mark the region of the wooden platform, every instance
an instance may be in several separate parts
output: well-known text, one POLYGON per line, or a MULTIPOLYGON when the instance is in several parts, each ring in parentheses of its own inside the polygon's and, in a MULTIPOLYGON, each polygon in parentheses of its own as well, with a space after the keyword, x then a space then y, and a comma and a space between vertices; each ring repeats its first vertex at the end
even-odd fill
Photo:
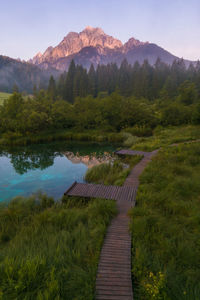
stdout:
POLYGON ((123 150, 116 151, 115 154, 120 155, 132 155, 130 156, 137 155, 144 156, 144 157, 152 155, 151 154, 151 152, 147 152, 135 150, 127 150, 123 149, 123 150))
POLYGON ((139 183, 139 177, 142 172, 151 159, 158 151, 151 152, 147 152, 128 150, 121 150, 114 153, 121 155, 142 155, 143 159, 133 168, 122 187, 116 186, 109 186, 90 184, 79 183, 75 182, 66 192, 65 195, 95 198, 113 199, 117 201, 118 214, 112 221, 108 229, 101 252, 96 280, 96 300, 133 300, 132 282, 131 273, 131 236, 129 230, 129 218, 127 214, 130 208, 135 205, 136 193, 139 183))
POLYGON ((136 191, 136 189, 131 186, 125 187, 127 186, 121 186, 123 187, 117 186, 107 186, 99 184, 92 184, 78 183, 76 182, 72 184, 72 185, 65 193, 65 195, 72 196, 77 196, 89 198, 100 198, 113 200, 122 201, 126 200, 132 202, 135 197, 136 191))

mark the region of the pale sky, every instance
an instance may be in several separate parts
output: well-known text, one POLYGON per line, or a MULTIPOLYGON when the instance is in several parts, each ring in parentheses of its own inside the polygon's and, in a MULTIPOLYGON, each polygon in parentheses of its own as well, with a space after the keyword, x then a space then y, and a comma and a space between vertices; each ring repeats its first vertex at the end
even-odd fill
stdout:
POLYGON ((81 32, 86 26, 101 27, 108 34, 120 39, 122 42, 126 42, 130 37, 134 37, 142 41, 148 41, 157 44, 177 56, 192 60, 200 59, 200 0, 70 0, 0 0, 0 55, 6 55, 15 58, 28 59, 34 56, 38 52, 44 52, 48 46, 56 46, 68 32, 72 31, 81 32))

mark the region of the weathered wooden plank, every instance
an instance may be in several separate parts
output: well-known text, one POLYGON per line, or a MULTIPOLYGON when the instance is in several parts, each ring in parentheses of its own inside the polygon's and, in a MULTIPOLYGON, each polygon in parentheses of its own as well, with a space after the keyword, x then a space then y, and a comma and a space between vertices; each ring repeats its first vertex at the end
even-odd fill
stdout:
POLYGON ((65 195, 67 195, 70 191, 70 190, 74 188, 74 186, 78 183, 75 181, 66 191, 64 194, 65 195))

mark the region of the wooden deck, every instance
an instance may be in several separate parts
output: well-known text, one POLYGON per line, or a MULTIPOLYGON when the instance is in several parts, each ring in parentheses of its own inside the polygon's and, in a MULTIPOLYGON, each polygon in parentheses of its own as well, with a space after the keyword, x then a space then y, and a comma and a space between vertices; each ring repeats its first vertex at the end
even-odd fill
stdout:
POLYGON ((127 215, 129 209, 135 205, 136 193, 139 183, 139 177, 142 172, 151 159, 158 151, 150 152, 152 153, 147 152, 127 150, 120 150, 115 153, 119 155, 142 155, 143 159, 133 168, 122 187, 79 183, 75 183, 67 190, 65 194, 71 196, 75 196, 110 199, 116 200, 119 213, 112 221, 108 229, 101 252, 96 281, 96 300, 133 300, 132 282, 131 273, 131 236, 129 232, 129 218, 127 215))
POLYGON ((65 195, 72 196, 78 196, 86 198, 100 198, 114 200, 118 201, 122 201, 126 200, 130 202, 135 198, 136 190, 136 189, 131 186, 107 186, 99 184, 91 184, 79 183, 75 182, 65 193, 65 195))
POLYGON ((151 152, 147 152, 135 150, 127 150, 123 149, 123 150, 116 151, 115 154, 120 155, 132 155, 130 156, 137 155, 144 156, 144 157, 152 155, 151 154, 151 152))

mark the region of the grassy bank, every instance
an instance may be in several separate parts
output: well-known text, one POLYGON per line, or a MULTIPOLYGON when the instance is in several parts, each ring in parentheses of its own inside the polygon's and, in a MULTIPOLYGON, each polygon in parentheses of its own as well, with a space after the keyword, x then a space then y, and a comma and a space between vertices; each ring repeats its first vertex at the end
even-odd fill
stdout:
POLYGON ((88 182, 107 185, 116 185, 120 186, 123 185, 123 184, 133 167, 141 160, 141 156, 135 156, 131 157, 117 158, 112 165, 112 163, 106 163, 99 165, 95 166, 92 168, 87 170, 85 177, 85 180, 88 182))
POLYGON ((93 200, 88 203, 81 199, 69 199, 67 197, 63 203, 56 203, 50 198, 43 196, 33 196, 28 199, 19 198, 13 201, 7 206, 1 206, 0 211, 0 247, 1 251, 0 260, 0 299, 25 299, 29 300, 36 299, 94 299, 95 283, 97 267, 101 247, 107 227, 111 219, 116 213, 115 203, 111 201, 99 200, 93 200))
POLYGON ((126 148, 131 148, 137 150, 151 151, 155 149, 175 143, 198 139, 200 138, 200 126, 190 125, 185 126, 161 127, 156 127, 152 133, 149 137, 146 132, 142 127, 134 128, 128 128, 119 132, 106 132, 99 130, 90 130, 80 131, 80 129, 74 130, 73 131, 67 130, 48 131, 42 132, 36 134, 32 134, 28 132, 23 135, 19 133, 8 132, 0 135, 0 145, 13 146, 28 145, 32 144, 47 143, 57 141, 75 141, 108 142, 117 143, 126 148))
POLYGON ((200 139, 200 126, 188 125, 186 126, 174 126, 164 128, 162 127, 157 127, 154 131, 152 136, 148 137, 137 137, 129 134, 129 135, 125 141, 125 145, 127 144, 128 147, 130 147, 135 150, 139 150, 150 151, 173 144, 174 143, 178 143, 193 140, 200 139))
POLYGON ((153 161, 146 169, 142 175, 137 197, 137 206, 132 210, 130 214, 132 221, 131 229, 133 241, 132 264, 132 272, 134 280, 134 291, 135 299, 142 300, 162 299, 173 300, 195 300, 200 299, 200 270, 199 266, 200 248, 199 238, 200 220, 200 186, 199 182, 200 174, 200 143, 193 144, 181 145, 174 147, 170 147, 160 151, 153 161))

